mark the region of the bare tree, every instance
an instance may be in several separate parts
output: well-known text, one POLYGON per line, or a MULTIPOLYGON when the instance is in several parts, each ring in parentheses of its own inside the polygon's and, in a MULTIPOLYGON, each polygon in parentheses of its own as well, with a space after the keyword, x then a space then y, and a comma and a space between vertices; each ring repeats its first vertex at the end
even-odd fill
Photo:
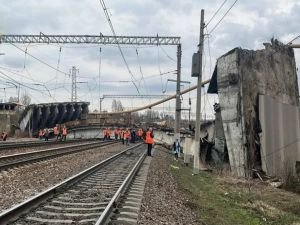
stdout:
POLYGON ((119 112, 124 111, 124 108, 120 100, 118 100, 117 103, 117 111, 119 112))
POLYGON ((13 102, 18 103, 18 97, 9 97, 9 102, 13 102))
POLYGON ((117 101, 114 99, 113 98, 112 105, 112 112, 117 112, 117 101))
POLYGON ((20 103, 26 106, 30 104, 31 100, 31 99, 27 92, 26 92, 24 93, 23 93, 20 99, 20 103))
POLYGON ((116 101, 118 100, 113 99, 112 104, 112 112, 119 112, 124 111, 124 108, 120 100, 116 101))

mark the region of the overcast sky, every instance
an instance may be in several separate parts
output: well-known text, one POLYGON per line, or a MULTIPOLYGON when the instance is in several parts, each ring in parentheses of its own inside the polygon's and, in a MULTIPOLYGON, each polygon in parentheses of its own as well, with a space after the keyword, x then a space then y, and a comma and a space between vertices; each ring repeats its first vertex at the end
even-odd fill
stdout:
MULTIPOLYGON (((106 0, 105 2, 117 35, 180 36, 182 45, 182 80, 191 81, 193 86, 197 79, 190 76, 191 60, 192 54, 197 51, 197 45, 199 41, 199 24, 201 8, 205 9, 205 19, 207 23, 214 13, 225 0, 106 0)), ((233 48, 238 47, 253 49, 263 48, 262 43, 268 41, 274 37, 286 43, 299 34, 300 4, 298 0, 239 0, 212 33, 206 36, 203 63, 205 67, 204 80, 210 78, 212 70, 217 58, 233 48)), ((53 66, 67 73, 73 65, 79 69, 78 82, 88 82, 78 84, 78 96, 80 100, 91 102, 90 111, 99 107, 99 97, 105 94, 138 94, 131 81, 131 77, 116 46, 78 45, 17 45, 17 46, 53 66), (101 71, 99 75, 99 62, 101 56, 101 71), (100 56, 99 50, 100 46, 102 51, 100 56)), ((13 0, 9 1, 0 0, 0 34, 37 34, 41 32, 45 34, 96 34, 112 35, 100 4, 98 0, 54 0, 50 2, 45 0, 13 0)), ((0 57, 0 72, 8 74, 9 78, 0 73, 0 99, 16 96, 17 92, 13 85, 6 83, 7 79, 14 79, 27 86, 21 86, 21 93, 27 91, 34 103, 61 101, 70 101, 71 93, 71 81, 70 77, 55 71, 39 62, 10 44, 0 44, 0 53, 6 53, 0 57)), ((142 70, 145 80, 137 82, 141 94, 163 94, 166 88, 165 94, 173 94, 175 90, 175 83, 167 83, 167 79, 176 79, 176 74, 159 75, 163 73, 176 70, 176 46, 153 47, 133 46, 122 46, 123 51, 133 75, 137 80, 141 80, 142 70)), ((235 0, 228 0, 218 14, 209 24, 205 32, 209 33, 235 0)), ((124 101, 124 107, 136 107, 150 102, 145 100, 130 100, 124 101)), ((208 103, 204 95, 205 110, 212 114, 211 106, 216 98, 211 96, 208 103)), ((111 99, 105 99, 102 104, 105 109, 111 110, 111 99)), ((167 110, 174 110, 174 101, 160 106, 167 110)), ((295 50, 297 66, 300 62, 299 50, 295 50)), ((193 107, 195 104, 195 93, 191 93, 193 107)), ((183 103, 186 108, 188 103, 186 94, 183 103)))

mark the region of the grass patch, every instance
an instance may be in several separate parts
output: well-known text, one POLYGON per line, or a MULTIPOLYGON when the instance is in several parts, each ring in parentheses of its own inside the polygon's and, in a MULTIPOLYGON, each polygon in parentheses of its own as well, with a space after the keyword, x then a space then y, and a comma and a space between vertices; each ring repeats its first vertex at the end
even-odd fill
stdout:
POLYGON ((228 177, 223 177, 207 172, 201 172, 196 176, 192 176, 192 168, 184 165, 180 162, 175 162, 170 158, 170 170, 179 185, 179 189, 183 191, 188 200, 185 204, 196 213, 200 221, 207 225, 296 225, 300 225, 300 196, 289 192, 271 187, 264 184, 228 177))

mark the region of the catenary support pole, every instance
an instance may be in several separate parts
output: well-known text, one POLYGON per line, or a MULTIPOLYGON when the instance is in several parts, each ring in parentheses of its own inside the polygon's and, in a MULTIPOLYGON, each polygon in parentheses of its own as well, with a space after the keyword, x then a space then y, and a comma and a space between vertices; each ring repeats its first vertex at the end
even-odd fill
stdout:
POLYGON ((177 47, 177 75, 176 94, 176 109, 175 118, 174 137, 174 141, 178 138, 179 140, 180 136, 180 130, 181 112, 181 105, 180 92, 181 74, 181 57, 182 53, 181 48, 181 44, 178 44, 177 47))
POLYGON ((195 136, 195 140, 194 159, 193 174, 195 175, 199 173, 200 165, 201 164, 200 159, 201 146, 200 141, 200 137, 201 117, 201 98, 202 78, 202 58, 204 43, 204 11, 202 8, 201 13, 200 30, 199 47, 198 52, 199 50, 199 73, 197 87, 197 92, 196 113, 196 117, 195 136))

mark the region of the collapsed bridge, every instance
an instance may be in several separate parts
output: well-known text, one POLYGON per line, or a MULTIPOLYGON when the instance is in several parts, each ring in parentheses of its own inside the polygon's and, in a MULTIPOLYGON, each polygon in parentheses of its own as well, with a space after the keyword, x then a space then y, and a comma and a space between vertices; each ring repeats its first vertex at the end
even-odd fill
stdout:
POLYGON ((66 123, 67 122, 86 118, 88 113, 88 108, 89 102, 64 102, 60 103, 50 103, 36 104, 32 104, 26 107, 24 111, 20 117, 19 122, 20 129, 22 132, 27 131, 34 133, 41 129, 47 128, 51 128, 58 124, 66 123))

